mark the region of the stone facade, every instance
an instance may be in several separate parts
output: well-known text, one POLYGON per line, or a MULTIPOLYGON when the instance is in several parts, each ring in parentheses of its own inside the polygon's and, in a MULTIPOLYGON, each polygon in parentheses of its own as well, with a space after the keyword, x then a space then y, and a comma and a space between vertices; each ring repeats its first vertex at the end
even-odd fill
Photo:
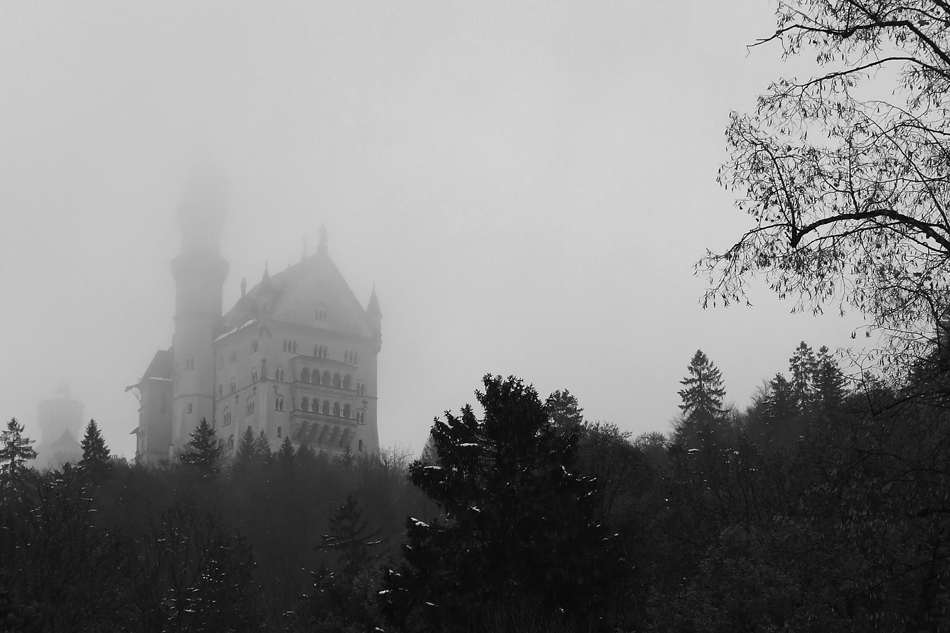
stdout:
POLYGON ((129 388, 137 390, 140 402, 136 460, 150 464, 175 458, 202 417, 212 421, 226 454, 232 454, 242 434, 249 426, 257 437, 262 431, 275 451, 286 436, 297 446, 307 444, 317 451, 362 453, 378 451, 377 404, 377 358, 381 345, 381 314, 374 290, 365 309, 358 301, 329 256, 326 232, 322 230, 318 251, 272 277, 266 268, 260 283, 248 290, 243 280, 240 300, 222 316, 222 288, 229 266, 217 250, 227 208, 226 190, 212 175, 197 173, 189 180, 177 217, 182 236, 181 254, 171 262, 176 285, 175 330, 171 349, 158 351, 139 383, 129 388))

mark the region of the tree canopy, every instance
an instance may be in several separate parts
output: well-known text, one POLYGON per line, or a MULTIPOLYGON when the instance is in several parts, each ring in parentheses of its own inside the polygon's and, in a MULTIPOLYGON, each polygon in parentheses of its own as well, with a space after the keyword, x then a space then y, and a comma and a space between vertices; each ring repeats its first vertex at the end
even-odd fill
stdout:
MULTIPOLYGON (((708 253, 697 266, 710 276, 704 305, 745 300, 750 278, 761 275, 779 296, 796 299, 795 309, 822 310, 829 305, 856 310, 885 332, 887 358, 914 362, 931 354, 935 344, 945 344, 941 324, 948 320, 950 241, 950 116, 950 29, 950 4, 942 0, 778 0, 776 32, 753 45, 778 44, 785 58, 814 54, 819 71, 807 79, 779 78, 768 87, 752 113, 732 113, 727 130, 728 161, 720 170, 720 182, 738 196, 737 207, 751 216, 754 224, 724 253, 708 253)), ((905 361, 890 366, 907 367, 905 361)))

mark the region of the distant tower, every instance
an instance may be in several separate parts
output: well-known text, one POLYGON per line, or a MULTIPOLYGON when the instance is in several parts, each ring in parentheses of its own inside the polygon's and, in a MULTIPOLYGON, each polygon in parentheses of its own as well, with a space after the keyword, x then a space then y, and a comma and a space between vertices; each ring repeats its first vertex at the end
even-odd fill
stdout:
POLYGON ((199 164, 193 169, 178 208, 177 218, 181 236, 181 252, 170 264, 176 284, 175 328, 172 348, 173 356, 172 379, 172 427, 170 456, 185 445, 199 420, 206 418, 210 424, 214 422, 214 375, 213 331, 222 314, 222 288, 230 266, 220 254, 220 238, 228 207, 227 187, 223 177, 208 166, 199 164))
POLYGON ((57 467, 68 461, 78 461, 82 456, 82 450, 77 438, 81 436, 83 409, 82 403, 70 397, 67 385, 63 383, 51 397, 40 402, 38 406, 38 421, 41 433, 40 443, 36 447, 38 455, 35 466, 40 469, 57 467))

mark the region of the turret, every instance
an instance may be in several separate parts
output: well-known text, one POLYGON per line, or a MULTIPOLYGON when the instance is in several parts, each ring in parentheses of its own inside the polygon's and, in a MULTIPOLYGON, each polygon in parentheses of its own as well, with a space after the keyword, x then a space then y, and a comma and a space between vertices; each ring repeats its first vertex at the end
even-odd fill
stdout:
POLYGON ((366 314, 371 328, 377 340, 377 345, 381 344, 381 322, 382 316, 374 284, 370 299, 366 309, 366 314))
POLYGON ((173 355, 172 391, 173 397, 171 454, 178 450, 188 442, 190 434, 200 419, 205 418, 212 424, 214 420, 214 377, 213 330, 222 314, 222 288, 229 269, 228 263, 219 255, 221 234, 228 207, 227 189, 223 177, 204 163, 193 168, 178 208, 177 218, 181 236, 181 253, 170 264, 176 284, 175 330, 172 349, 173 355))

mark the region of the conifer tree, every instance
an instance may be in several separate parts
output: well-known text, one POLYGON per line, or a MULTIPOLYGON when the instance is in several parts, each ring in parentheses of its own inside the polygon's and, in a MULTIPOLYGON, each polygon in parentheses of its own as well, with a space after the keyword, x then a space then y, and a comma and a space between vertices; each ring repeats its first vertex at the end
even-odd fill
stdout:
POLYGON ((802 341, 796 349, 793 355, 789 360, 789 368, 791 379, 792 395, 795 407, 802 413, 808 412, 814 403, 815 389, 815 377, 818 362, 811 347, 802 341))
POLYGON ((99 482, 106 478, 111 470, 110 455, 107 446, 94 419, 89 421, 81 444, 83 455, 79 465, 81 471, 94 482, 99 482))
POLYGON ((26 462, 36 458, 37 454, 32 447, 34 441, 23 436, 24 426, 18 422, 14 417, 7 424, 7 429, 0 434, 0 481, 4 489, 18 489, 22 484, 28 469, 26 462))
POLYGON ((363 511, 354 496, 350 493, 345 501, 336 511, 329 521, 329 533, 323 536, 323 542, 319 549, 339 551, 343 565, 343 575, 351 577, 362 568, 369 559, 370 548, 379 543, 374 540, 380 533, 381 528, 371 532, 367 532, 367 522, 361 519, 363 511))
POLYGON ((241 435, 237 447, 234 458, 234 467, 239 471, 246 471, 256 460, 256 445, 254 433, 249 425, 241 435))
POLYGON ((682 412, 682 416, 675 426, 674 432, 677 441, 689 444, 696 443, 701 435, 717 435, 725 424, 726 412, 723 407, 725 392, 720 371, 701 349, 696 351, 688 367, 689 375, 679 382, 685 387, 677 393, 683 399, 679 407, 682 412))
POLYGON ((221 448, 216 439, 215 429, 208 423, 206 418, 202 418, 198 425, 191 434, 191 439, 181 453, 180 458, 183 463, 193 468, 204 478, 212 477, 217 474, 220 468, 220 463, 221 448))
POLYGON ((280 467, 287 469, 292 469, 294 465, 294 459, 295 451, 291 440, 289 436, 285 436, 283 441, 280 446, 277 453, 277 462, 280 467))
POLYGON ((265 464, 269 463, 272 456, 269 441, 263 428, 254 442, 254 451, 258 463, 265 464))
POLYGON ((512 377, 505 380, 488 375, 483 378, 484 392, 475 392, 485 416, 479 420, 470 406, 463 407, 460 417, 447 413, 445 421, 437 419, 431 431, 438 464, 412 463, 409 479, 439 506, 446 519, 426 522, 411 517, 407 522, 408 545, 404 546, 405 565, 386 576, 387 589, 381 596, 386 614, 397 627, 416 617, 426 619, 433 630, 478 630, 507 609, 528 609, 551 620, 570 619, 586 624, 596 619, 610 601, 610 592, 618 587, 617 566, 621 558, 606 527, 597 520, 597 482, 578 473, 578 433, 555 428, 550 413, 533 388, 512 377))

